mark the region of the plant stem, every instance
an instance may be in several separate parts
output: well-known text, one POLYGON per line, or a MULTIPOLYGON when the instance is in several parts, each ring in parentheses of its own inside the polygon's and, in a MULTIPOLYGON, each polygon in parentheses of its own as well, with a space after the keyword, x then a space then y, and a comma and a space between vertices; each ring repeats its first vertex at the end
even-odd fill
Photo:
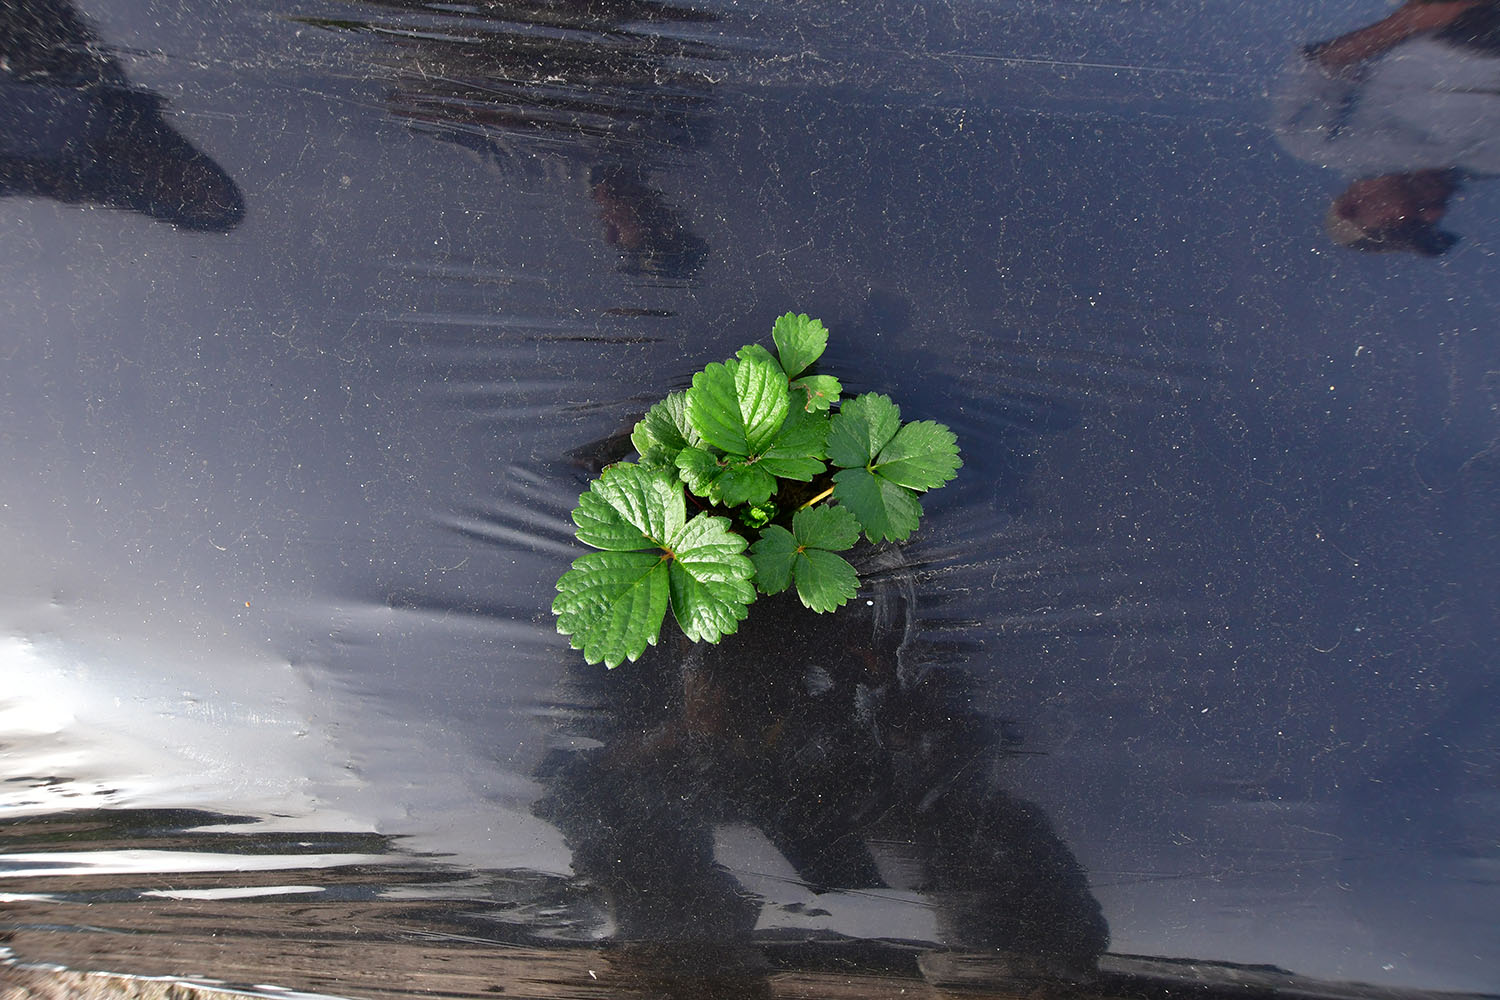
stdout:
POLYGON ((834 491, 834 487, 830 486, 822 492, 813 497, 800 506, 799 510, 807 508, 831 495, 834 491))

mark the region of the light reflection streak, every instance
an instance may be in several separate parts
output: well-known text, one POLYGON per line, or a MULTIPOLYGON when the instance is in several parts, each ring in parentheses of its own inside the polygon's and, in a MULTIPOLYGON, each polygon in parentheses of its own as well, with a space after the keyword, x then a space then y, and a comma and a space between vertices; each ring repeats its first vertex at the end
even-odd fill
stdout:
POLYGON ((117 851, 0 854, 0 878, 29 878, 49 876, 168 874, 325 869, 339 867, 389 864, 399 861, 398 857, 387 855, 340 853, 320 854, 234 854, 184 851, 123 850, 117 851))

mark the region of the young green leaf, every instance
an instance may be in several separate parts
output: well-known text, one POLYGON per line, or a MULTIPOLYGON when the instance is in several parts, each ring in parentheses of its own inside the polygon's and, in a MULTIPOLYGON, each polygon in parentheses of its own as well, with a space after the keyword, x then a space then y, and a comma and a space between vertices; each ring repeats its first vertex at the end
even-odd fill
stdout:
POLYGON ((859 526, 852 514, 843 508, 818 507, 801 510, 794 515, 791 532, 778 525, 768 526, 751 548, 751 558, 756 570, 756 586, 766 594, 779 593, 795 582, 799 598, 806 607, 819 612, 831 612, 855 596, 858 584, 857 573, 849 563, 834 553, 852 547, 858 539, 859 526))
POLYGON ((767 352, 745 348, 738 359, 709 367, 697 377, 687 395, 687 414, 703 438, 699 445, 682 448, 674 461, 687 487, 695 494, 725 506, 762 503, 770 498, 777 488, 776 477, 809 481, 826 469, 823 459, 829 423, 826 417, 792 406, 785 377, 767 352))
POLYGON ((946 426, 930 421, 918 421, 902 426, 898 407, 884 395, 868 393, 847 401, 832 419, 826 448, 832 464, 843 467, 834 477, 834 498, 857 516, 869 540, 903 541, 917 528, 922 510, 916 492, 937 488, 953 478, 960 465, 955 436, 946 426))
POLYGON ((774 502, 767 501, 765 502, 745 505, 738 515, 741 524, 750 529, 758 531, 773 521, 780 510, 774 502))
POLYGON ((752 355, 744 359, 711 364, 694 376, 692 387, 687 392, 687 417, 704 442, 729 454, 747 456, 760 452, 776 434, 790 409, 789 383, 783 372, 768 360, 752 355))
POLYGON ((672 466, 677 455, 683 448, 700 444, 701 440, 686 417, 686 396, 684 392, 674 392, 650 408, 632 431, 631 439, 643 465, 672 466))
POLYGON ((640 656, 657 639, 669 602, 685 632, 691 639, 713 642, 736 628, 756 594, 750 582, 755 568, 744 552, 746 544, 725 519, 701 513, 687 521, 681 483, 664 470, 625 463, 609 467, 582 497, 573 515, 580 540, 605 550, 581 556, 559 580, 553 608, 559 628, 592 664, 602 662, 611 668, 640 656))
POLYGON ((781 367, 789 378, 795 378, 820 358, 826 349, 829 333, 820 320, 814 319, 805 314, 794 314, 789 312, 776 320, 773 326, 772 336, 777 348, 781 367))
POLYGON ((830 427, 828 417, 794 408, 776 436, 759 456, 759 468, 777 477, 807 482, 825 471, 826 440, 830 427))
POLYGON ((746 456, 716 455, 700 447, 688 447, 677 454, 676 465, 683 481, 694 494, 724 506, 735 506, 747 503, 758 504, 768 500, 776 488, 775 476, 771 471, 751 463, 746 456))

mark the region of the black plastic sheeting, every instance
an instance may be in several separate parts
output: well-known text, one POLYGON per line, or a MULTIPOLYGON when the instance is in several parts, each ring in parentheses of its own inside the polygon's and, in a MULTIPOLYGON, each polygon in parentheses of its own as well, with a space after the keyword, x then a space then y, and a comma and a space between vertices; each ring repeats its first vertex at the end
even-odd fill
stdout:
POLYGON ((1310 977, 1420 989, 1500 991, 1500 532, 1500 338, 1497 18, 1482 4, 1442 31, 1378 1, 1108 4, 1080 0, 732 2, 4 0, 0 8, 0 787, 0 901, 34 907, 9 925, 83 926, 104 898, 151 914, 166 900, 345 898, 340 867, 402 861, 361 893, 451 902, 496 941, 652 941, 731 970, 767 941, 891 941, 1031 957, 1048 976, 1083 977, 1103 952, 1276 965, 1310 977), (871 582, 851 610, 816 622, 786 603, 758 603, 741 635, 710 651, 667 637, 646 659, 611 672, 587 667, 552 627, 552 584, 577 553, 568 512, 644 407, 791 310, 819 315, 833 332, 825 369, 957 431, 966 464, 905 547, 863 553, 871 582), (140 835, 59 843, 83 819, 140 835))

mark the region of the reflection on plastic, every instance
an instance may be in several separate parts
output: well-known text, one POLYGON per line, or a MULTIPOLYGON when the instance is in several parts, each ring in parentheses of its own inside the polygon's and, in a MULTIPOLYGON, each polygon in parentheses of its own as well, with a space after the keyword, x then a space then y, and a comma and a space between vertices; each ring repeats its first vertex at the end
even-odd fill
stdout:
POLYGON ((162 99, 132 87, 67 0, 26 0, 0 5, 0 195, 43 196, 61 201, 128 209, 190 230, 226 231, 240 224, 246 206, 236 185, 220 167, 193 146, 164 119, 162 99))
POLYGON ((815 615, 783 593, 718 645, 692 644, 670 627, 657 650, 610 673, 580 666, 574 703, 594 706, 573 721, 569 736, 589 738, 593 748, 556 750, 539 775, 549 789, 536 810, 564 830, 578 873, 606 890, 619 941, 643 949, 650 965, 690 974, 757 966, 750 943, 761 905, 715 858, 713 827, 738 821, 759 828, 811 890, 916 890, 934 907, 940 943, 955 949, 1004 953, 1013 967, 1044 978, 1088 976, 1108 943, 1108 930, 1081 868, 1038 808, 1005 792, 1000 772, 1011 748, 993 736, 993 723, 969 716, 958 678, 927 660, 914 622, 914 589, 897 552, 879 549, 860 572, 876 582, 836 615, 815 615))
MULTIPOLYGON (((5 853, 138 849, 227 851, 212 817, 162 815, 176 805, 238 815, 248 853, 296 854, 269 826, 332 854, 419 853, 422 867, 7 878, 4 921, 18 956, 119 968, 154 944, 157 974, 239 960, 238 981, 314 985, 355 996, 408 987, 468 996, 537 977, 549 950, 568 954, 564 995, 622 996, 602 943, 619 934, 639 970, 692 966, 686 934, 731 961, 844 970, 850 953, 930 957, 946 941, 978 940, 1064 975, 1099 946, 1081 866, 1118 952, 1199 960, 1206 978, 1293 992, 1263 966, 1395 989, 1495 990, 1496 671, 1498 483, 1493 285, 1483 253, 1452 254, 1420 281, 1364 281, 1393 260, 1306 251, 1307 208, 1264 123, 1258 89, 1312 13, 1289 0, 1220 10, 1066 3, 716 4, 721 23, 567 10, 549 28, 514 5, 95 3, 124 68, 238 139, 216 155, 267 213, 226 240, 185 239, 136 215, 9 201, 0 213, 5 492, 0 527, 7 632, 0 656, 6 802, 5 853), (790 300, 827 316, 857 386, 889 386, 973 442, 973 469, 931 513, 932 534, 907 550, 922 626, 862 674, 859 617, 831 636, 745 631, 745 650, 702 662, 670 646, 615 677, 582 669, 545 610, 572 549, 566 517, 580 491, 562 456, 629 423, 680 374, 728 353, 790 300), (605 243, 660 243, 632 214, 644 188, 710 238, 722 280, 691 287, 605 243), (544 36, 536 50, 628 53, 650 73, 577 82, 494 62, 544 36), (651 841, 676 814, 703 930, 662 909, 682 892, 651 841), (465 984, 406 979, 436 934, 470 942, 465 984), (164 901, 143 892, 271 889, 320 885, 307 896, 164 901), (1256 82, 1224 88, 1213 55, 1234 52, 1256 82), (135 825, 84 845, 93 806, 135 825), (310 13, 361 19, 327 32, 293 20, 310 13), (384 832, 391 844, 321 836, 328 829, 384 832), (510 961, 518 979, 480 979, 510 961)), ((35 162, 48 135, 31 128, 4 136, 35 162)))
POLYGON ((1373 24, 1307 47, 1287 73, 1278 96, 1277 131, 1284 145, 1298 157, 1351 174, 1354 179, 1329 207, 1324 223, 1331 240, 1344 247, 1375 252, 1404 251, 1426 256, 1445 254, 1459 238, 1437 227, 1464 177, 1500 172, 1500 7, 1487 0, 1437 3, 1408 0, 1399 9, 1373 24))
POLYGON ((622 271, 679 281, 697 275, 709 250, 706 242, 692 231, 651 180, 652 163, 702 142, 710 105, 707 67, 720 57, 711 47, 673 36, 673 26, 713 20, 713 16, 684 7, 646 2, 564 5, 502 0, 435 15, 430 5, 412 0, 366 0, 366 6, 400 11, 399 21, 308 18, 309 23, 333 29, 375 32, 390 42, 393 89, 388 100, 391 112, 419 130, 478 151, 512 174, 560 171, 585 186, 596 205, 604 241, 619 251, 622 271))

